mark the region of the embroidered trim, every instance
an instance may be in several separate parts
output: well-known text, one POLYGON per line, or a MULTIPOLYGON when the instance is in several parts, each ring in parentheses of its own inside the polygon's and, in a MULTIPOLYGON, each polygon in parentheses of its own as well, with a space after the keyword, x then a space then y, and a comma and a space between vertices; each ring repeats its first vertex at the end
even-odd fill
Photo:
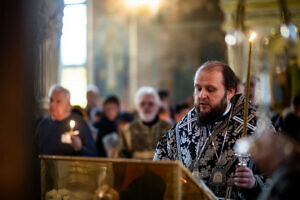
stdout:
POLYGON ((179 124, 177 124, 176 127, 175 132, 176 138, 177 148, 178 160, 182 161, 181 148, 180 146, 181 142, 179 132, 179 124))
MULTIPOLYGON (((233 119, 238 122, 242 124, 244 123, 243 119, 240 118, 236 116, 235 116, 231 119, 233 119)), ((247 127, 253 131, 257 130, 255 129, 257 128, 249 123, 247 123, 247 127)), ((250 116, 248 121, 252 119, 253 117, 250 119, 250 116)))
MULTIPOLYGON (((192 118, 190 116, 190 120, 189 117, 187 117, 187 121, 181 124, 180 124, 179 128, 181 128, 189 124, 193 124, 191 123, 197 120, 197 118, 196 117, 192 118)), ((189 131, 189 128, 188 129, 189 131)))

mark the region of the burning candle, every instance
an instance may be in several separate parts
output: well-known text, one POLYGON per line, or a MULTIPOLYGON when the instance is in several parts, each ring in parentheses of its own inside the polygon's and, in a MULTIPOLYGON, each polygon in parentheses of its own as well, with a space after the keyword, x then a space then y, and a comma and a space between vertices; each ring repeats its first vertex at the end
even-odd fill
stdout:
POLYGON ((243 132, 243 136, 244 138, 247 134, 247 130, 248 114, 248 107, 249 99, 250 81, 251 63, 251 59, 252 51, 253 41, 256 36, 256 33, 254 32, 250 35, 249 42, 249 51, 248 62, 247 77, 246 81, 245 96, 246 98, 244 104, 244 117, 243 132))
POLYGON ((73 131, 73 130, 75 126, 75 121, 74 120, 70 120, 69 126, 70 124, 70 131, 72 135, 73 131))
POLYGON ((74 120, 70 120, 69 124, 70 128, 70 131, 68 131, 61 135, 61 141, 62 143, 71 144, 72 142, 72 136, 80 134, 79 133, 79 131, 78 130, 74 131, 75 126, 76 124, 74 120))

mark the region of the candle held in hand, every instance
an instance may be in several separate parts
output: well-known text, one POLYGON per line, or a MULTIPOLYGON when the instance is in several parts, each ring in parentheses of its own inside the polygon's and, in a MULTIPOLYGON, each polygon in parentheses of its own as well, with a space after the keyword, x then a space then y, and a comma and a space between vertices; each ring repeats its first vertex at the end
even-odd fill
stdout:
POLYGON ((250 35, 249 40, 249 50, 248 63, 247 74, 246 85, 245 92, 245 96, 244 111, 244 116, 243 133, 243 137, 246 137, 247 135, 247 131, 248 113, 249 96, 250 86, 250 82, 251 64, 251 58, 252 52, 253 40, 255 39, 256 35, 256 33, 254 32, 250 35))
POLYGON ((75 121, 74 120, 70 120, 70 124, 69 122, 70 128, 70 132, 73 132, 73 130, 75 126, 75 121))

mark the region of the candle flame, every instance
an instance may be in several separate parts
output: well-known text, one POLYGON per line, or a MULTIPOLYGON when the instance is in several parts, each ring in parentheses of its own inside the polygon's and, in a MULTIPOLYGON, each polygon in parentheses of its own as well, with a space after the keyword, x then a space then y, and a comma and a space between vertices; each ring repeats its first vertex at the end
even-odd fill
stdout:
POLYGON ((254 32, 252 32, 249 38, 249 42, 253 42, 254 38, 255 40, 256 34, 255 32, 254 32))
POLYGON ((74 120, 70 120, 70 127, 72 130, 75 126, 75 121, 74 120))

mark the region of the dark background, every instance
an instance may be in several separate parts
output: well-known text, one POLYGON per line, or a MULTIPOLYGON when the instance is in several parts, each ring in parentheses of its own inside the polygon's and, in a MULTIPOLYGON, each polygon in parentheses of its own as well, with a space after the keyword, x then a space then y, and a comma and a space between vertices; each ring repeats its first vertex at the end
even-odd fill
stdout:
POLYGON ((36 5, 38 0, 28 0, 24 1, 18 0, 2 0, 0 6, 0 20, 1 22, 0 29, 0 94, 1 92, 0 103, 1 108, 0 121, 0 199, 4 200, 9 199, 38 199, 39 193, 39 182, 37 166, 37 161, 34 152, 33 138, 34 138, 34 109, 35 102, 33 92, 35 70, 37 66, 36 61, 35 35, 34 34, 36 28, 37 12, 36 5))

